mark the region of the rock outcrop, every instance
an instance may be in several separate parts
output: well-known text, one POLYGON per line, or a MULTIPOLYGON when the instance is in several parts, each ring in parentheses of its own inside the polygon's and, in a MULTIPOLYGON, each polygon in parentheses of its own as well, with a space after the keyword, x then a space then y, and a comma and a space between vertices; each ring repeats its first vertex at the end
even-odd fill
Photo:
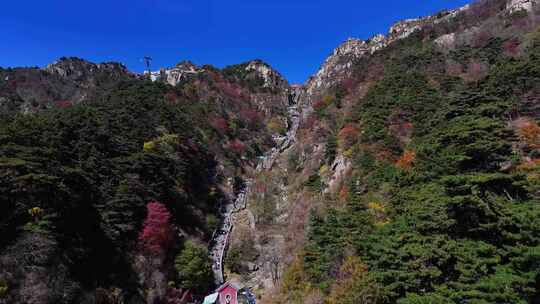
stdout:
POLYGON ((162 69, 159 71, 151 72, 150 76, 152 81, 163 81, 173 86, 175 86, 193 76, 200 73, 204 72, 204 69, 200 68, 192 63, 191 61, 182 61, 174 67, 169 69, 162 69))
POLYGON ((0 112, 5 113, 30 113, 54 107, 64 107, 76 104, 98 100, 120 81, 138 77, 137 75, 128 71, 126 67, 121 64, 112 62, 97 64, 75 57, 64 57, 44 68, 28 68, 0 69, 0 112))
POLYGON ((534 7, 538 5, 538 0, 510 0, 507 4, 506 10, 510 13, 512 13, 523 10, 528 12, 532 12, 534 7))

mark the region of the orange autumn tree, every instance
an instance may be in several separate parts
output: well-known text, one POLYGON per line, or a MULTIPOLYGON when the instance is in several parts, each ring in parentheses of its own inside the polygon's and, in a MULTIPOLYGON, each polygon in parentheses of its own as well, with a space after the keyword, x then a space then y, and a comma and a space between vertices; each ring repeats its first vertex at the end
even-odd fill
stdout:
POLYGON ((540 128, 536 122, 528 121, 530 122, 525 123, 519 130, 519 138, 530 147, 535 149, 536 148, 540 148, 540 128))
POLYGON ((350 148, 357 140, 359 135, 359 131, 355 124, 350 123, 346 125, 342 128, 338 134, 338 143, 339 147, 343 150, 346 150, 350 148))
POLYGON ((416 159, 416 152, 412 150, 406 150, 402 155, 397 161, 395 165, 396 165, 396 167, 404 170, 408 170, 411 169, 413 164, 416 159))

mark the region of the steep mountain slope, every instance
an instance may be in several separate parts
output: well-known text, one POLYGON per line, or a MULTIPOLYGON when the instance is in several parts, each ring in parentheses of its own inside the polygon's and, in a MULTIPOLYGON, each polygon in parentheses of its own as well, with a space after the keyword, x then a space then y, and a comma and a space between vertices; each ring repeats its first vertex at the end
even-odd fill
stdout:
POLYGON ((65 107, 75 104, 100 100, 111 89, 122 80, 135 79, 136 75, 129 72, 123 65, 114 62, 109 63, 95 64, 76 58, 68 58, 64 57, 43 69, 35 68, 28 68, 0 69, 0 113, 7 114, 21 112, 30 113, 53 107, 65 107))
POLYGON ((45 96, 39 101, 54 108, 32 114, 9 115, 0 122, 0 215, 0 303, 116 303, 122 299, 127 303, 152 303, 170 298, 177 302, 183 297, 202 295, 213 285, 205 246, 220 220, 220 207, 233 199, 242 186, 244 172, 257 163, 257 157, 275 144, 273 140, 286 132, 290 89, 288 83, 262 61, 255 61, 221 70, 208 66, 200 74, 173 85, 103 70, 117 64, 97 65, 74 58, 61 60, 43 70, 6 70, 10 78, 41 74, 41 81, 10 82, 10 89, 1 92, 21 96, 39 96, 44 88, 54 88, 67 95, 96 91, 100 97, 54 107, 45 96), (198 275, 193 273, 191 267, 197 267, 198 275), (55 87, 56 82, 67 86, 55 87), (179 286, 168 284, 177 281, 179 286))
POLYGON ((539 86, 539 7, 536 1, 502 1, 478 1, 464 8, 396 24, 386 36, 379 35, 367 41, 351 39, 339 46, 301 91, 299 101, 302 119, 294 146, 284 152, 271 169, 254 176, 253 192, 244 219, 244 225, 236 227, 236 243, 231 250, 243 253, 229 263, 232 270, 241 274, 243 281, 266 294, 265 302, 288 303, 478 303, 535 303, 539 301, 538 284, 538 206, 539 86), (255 246, 247 246, 252 239, 256 240, 255 246))
POLYGON ((225 253, 225 277, 241 282, 257 294, 261 303, 539 303, 540 293, 540 7, 537 0, 481 0, 463 8, 395 24, 386 35, 377 35, 367 41, 349 39, 332 53, 319 70, 303 87, 292 87, 270 66, 257 60, 219 70, 211 66, 197 66, 187 61, 148 75, 133 75, 117 64, 95 64, 69 57, 43 69, 0 69, 0 100, 4 116, 0 121, 0 303, 186 303, 191 296, 199 297, 211 289, 216 271, 207 248, 225 253))

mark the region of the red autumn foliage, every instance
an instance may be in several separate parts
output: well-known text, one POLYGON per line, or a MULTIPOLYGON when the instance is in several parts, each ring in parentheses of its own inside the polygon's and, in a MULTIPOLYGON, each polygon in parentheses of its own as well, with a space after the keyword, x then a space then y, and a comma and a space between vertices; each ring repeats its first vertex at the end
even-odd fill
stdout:
POLYGON ((55 102, 55 106, 59 108, 67 108, 73 106, 73 103, 71 101, 67 100, 58 100, 56 101, 55 102))
POLYGON ((355 124, 348 124, 343 128, 341 129, 337 136, 341 147, 344 149, 347 149, 355 143, 358 138, 359 134, 359 132, 355 124))
POLYGON ((528 18, 517 18, 513 20, 512 21, 512 26, 513 26, 520 29, 528 29, 533 24, 535 23, 529 21, 531 20, 528 18))
POLYGON ((454 62, 449 62, 446 69, 447 73, 452 76, 458 76, 462 74, 463 72, 463 67, 460 63, 454 62))
POLYGON ((414 126, 411 122, 407 121, 407 118, 405 117, 396 116, 391 122, 389 126, 389 130, 391 134, 399 140, 402 144, 406 144, 410 142, 413 132, 414 126))
POLYGON ((313 114, 309 115, 305 121, 303 121, 302 128, 305 129, 312 130, 318 122, 318 121, 317 117, 313 114))
POLYGON ((229 129, 228 121, 225 119, 221 117, 213 117, 209 118, 209 123, 219 134, 223 135, 227 133, 229 129))
POLYGON ((190 301, 192 301, 193 297, 190 291, 191 290, 186 289, 184 290, 171 287, 167 290, 166 299, 166 304, 185 304, 189 302, 190 301))
POLYGON ((488 72, 488 68, 485 64, 477 62, 470 62, 467 67, 467 71, 466 80, 474 82, 482 79, 486 76, 488 72))
POLYGON ((346 201, 349 196, 349 188, 347 186, 343 186, 340 190, 339 195, 339 200, 342 201, 346 201))
POLYGON ((240 119, 245 122, 248 126, 248 127, 253 128, 260 127, 262 124, 264 118, 262 113, 257 111, 253 109, 245 108, 240 111, 239 116, 240 114, 240 119))
POLYGON ((519 55, 520 51, 519 46, 520 48, 520 43, 518 39, 516 38, 512 39, 511 39, 503 43, 503 49, 506 55, 509 56, 514 57, 519 55))
POLYGON ((266 193, 267 189, 267 186, 265 184, 261 183, 257 183, 254 188, 254 192, 257 193, 263 194, 261 193, 266 193))
POLYGON ((246 148, 245 144, 241 141, 239 139, 235 139, 229 143, 227 147, 231 152, 235 153, 240 155, 243 154, 246 148))
POLYGON ((319 100, 313 103, 313 109, 318 112, 319 111, 320 111, 326 108, 327 106, 327 105, 323 100, 319 100))
POLYGON ((173 104, 177 103, 178 99, 178 95, 173 91, 168 91, 164 96, 165 99, 168 103, 173 104))
POLYGON ((217 87, 226 95, 232 99, 236 101, 246 101, 250 98, 243 91, 242 87, 236 84, 228 82, 219 82, 218 84, 217 82, 217 87))
POLYGON ((347 78, 342 81, 341 86, 347 93, 351 93, 355 87, 356 83, 356 81, 355 80, 351 78, 347 78))
POLYGON ((477 33, 476 33, 473 39, 472 45, 476 48, 480 48, 485 47, 493 36, 490 32, 485 31, 481 31, 477 33))
POLYGON ((416 159, 416 152, 411 150, 406 150, 403 154, 397 161, 396 163, 396 167, 405 170, 412 168, 412 165, 416 159))
POLYGON ((147 204, 147 216, 143 225, 143 229, 140 233, 138 239, 140 247, 147 253, 156 254, 161 254, 168 248, 172 240, 172 229, 170 223, 171 214, 163 204, 156 201, 153 201, 147 204))

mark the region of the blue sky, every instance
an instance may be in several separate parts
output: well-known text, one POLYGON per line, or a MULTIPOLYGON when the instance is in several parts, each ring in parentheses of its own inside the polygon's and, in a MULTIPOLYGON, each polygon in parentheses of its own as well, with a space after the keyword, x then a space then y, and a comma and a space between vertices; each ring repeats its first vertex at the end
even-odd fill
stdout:
POLYGON ((290 82, 301 83, 317 70, 329 53, 340 43, 349 37, 367 38, 379 32, 386 33, 390 25, 398 20, 432 14, 442 9, 460 7, 471 1, 464 0, 393 0, 377 1, 345 0, 120 0, 17 0, 4 2, 0 11, 0 67, 27 66, 43 66, 62 56, 78 56, 94 62, 117 61, 124 63, 131 71, 141 71, 145 68, 140 59, 146 55, 153 56, 153 68, 173 66, 179 61, 188 59, 197 64, 210 64, 220 67, 257 58, 266 61, 282 73, 290 82))

